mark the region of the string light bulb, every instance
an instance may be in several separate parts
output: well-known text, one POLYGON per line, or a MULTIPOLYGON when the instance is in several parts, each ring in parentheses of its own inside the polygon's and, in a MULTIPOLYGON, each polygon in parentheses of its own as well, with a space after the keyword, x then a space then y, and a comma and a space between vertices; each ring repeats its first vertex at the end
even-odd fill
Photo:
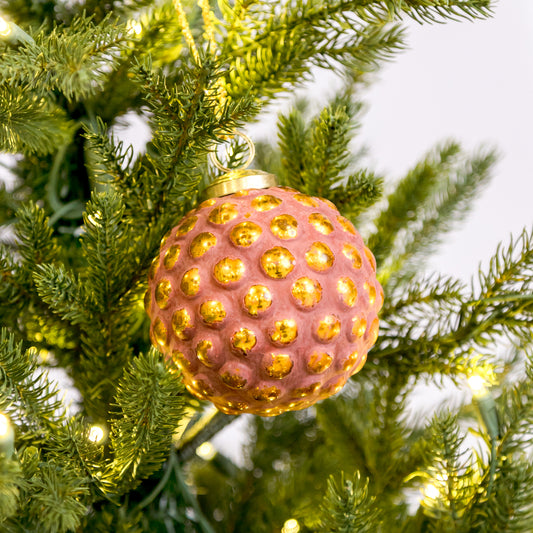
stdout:
POLYGON ((138 36, 142 34, 143 28, 141 24, 137 21, 132 19, 128 21, 127 26, 126 26, 128 34, 138 36))
POLYGON ((9 418, 4 414, 0 412, 0 453, 4 455, 9 458, 13 454, 14 450, 14 431, 13 426, 9 418))
POLYGON ((24 43, 31 44, 35 44, 34 39, 17 25, 15 23, 7 21, 4 17, 0 16, 0 39, 12 45, 22 44, 24 43))
POLYGON ((469 386, 475 398, 476 397, 480 397, 486 394, 487 392, 486 384, 486 380, 479 375, 478 374, 474 374, 467 379, 468 386, 469 386))
POLYGON ((198 446, 196 450, 196 454, 201 458, 206 461, 210 461, 215 457, 217 453, 216 448, 209 442, 207 441, 198 446))
POLYGON ((5 37, 9 35, 12 31, 11 25, 2 17, 0 15, 0 36, 5 37))
POLYGON ((297 520, 293 518, 286 520, 282 528, 281 533, 298 533, 300 530, 300 526, 297 520))
POLYGON ((97 425, 92 425, 89 431, 88 437, 89 438, 87 439, 96 444, 100 444, 104 439, 106 434, 104 430, 101 426, 97 425))

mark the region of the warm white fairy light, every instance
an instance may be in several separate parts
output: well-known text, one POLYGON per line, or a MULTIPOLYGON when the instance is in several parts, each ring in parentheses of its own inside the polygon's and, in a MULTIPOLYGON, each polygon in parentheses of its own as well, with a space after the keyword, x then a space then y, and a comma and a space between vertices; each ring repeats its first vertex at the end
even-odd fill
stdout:
POLYGON ((139 36, 142 33, 143 29, 142 25, 139 22, 135 20, 129 20, 127 24, 127 30, 128 34, 133 35, 139 36))
POLYGON ((434 484, 433 483, 430 483, 426 484, 423 490, 424 498, 434 500, 439 498, 440 496, 440 491, 438 487, 434 484))
POLYGON ((293 518, 286 520, 282 528, 281 533, 298 533, 300 530, 300 526, 297 520, 293 518))
POLYGON ((92 442, 96 444, 98 444, 102 442, 105 436, 105 432, 104 430, 101 426, 97 425, 92 425, 89 431, 88 439, 92 442))
POLYGON ((5 36, 9 35, 12 31, 12 27, 11 26, 4 18, 0 16, 0 36, 5 36))
POLYGON ((467 379, 467 382, 474 396, 479 397, 487 393, 486 385, 487 383, 485 379, 478 374, 474 374, 467 379))
POLYGON ((198 456, 206 461, 209 461, 213 459, 217 453, 216 449, 210 442, 206 441, 196 448, 196 453, 198 456))
POLYGON ((12 428, 11 429, 11 424, 8 418, 8 417, 1 413, 0 414, 0 438, 2 438, 6 437, 12 428))

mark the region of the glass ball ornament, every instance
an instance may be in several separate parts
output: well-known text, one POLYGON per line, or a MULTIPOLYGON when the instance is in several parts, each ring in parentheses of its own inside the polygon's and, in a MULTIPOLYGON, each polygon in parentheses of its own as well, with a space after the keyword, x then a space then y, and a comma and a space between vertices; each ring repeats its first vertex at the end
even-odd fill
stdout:
POLYGON ((214 195, 185 216, 162 241, 159 254, 153 261, 149 275, 149 287, 145 297, 145 308, 151 319, 150 334, 152 343, 175 363, 188 390, 198 398, 211 401, 218 409, 228 414, 249 413, 268 416, 305 408, 340 391, 350 376, 359 371, 366 361, 368 351, 376 342, 379 326, 378 313, 383 303, 383 291, 376 277, 375 259, 350 221, 343 217, 330 201, 272 184, 272 175, 255 171, 234 171, 211 188, 214 195))

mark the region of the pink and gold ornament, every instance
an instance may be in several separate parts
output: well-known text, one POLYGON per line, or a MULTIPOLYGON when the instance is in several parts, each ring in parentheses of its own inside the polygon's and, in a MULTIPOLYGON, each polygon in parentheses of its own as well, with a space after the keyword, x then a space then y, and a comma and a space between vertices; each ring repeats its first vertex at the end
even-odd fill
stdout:
POLYGON ((187 388, 194 396, 211 401, 219 410, 229 414, 248 413, 270 416, 307 407, 340 391, 349 377, 361 369, 378 335, 378 314, 383 302, 383 291, 376 278, 376 261, 351 222, 342 216, 331 202, 284 187, 237 188, 254 182, 254 178, 268 185, 271 175, 254 171, 236 171, 230 188, 238 192, 207 200, 185 216, 163 241, 150 271, 145 306, 151 320, 151 342, 177 365, 187 388))

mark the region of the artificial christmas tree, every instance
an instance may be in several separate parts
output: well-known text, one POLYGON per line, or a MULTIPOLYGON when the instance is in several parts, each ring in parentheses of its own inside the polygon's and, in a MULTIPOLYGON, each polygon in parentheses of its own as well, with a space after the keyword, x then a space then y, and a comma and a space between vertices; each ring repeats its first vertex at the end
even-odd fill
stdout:
MULTIPOLYGON (((472 288, 446 276, 426 276, 420 258, 463 213, 489 176, 496 155, 487 149, 468 156, 454 141, 437 147, 384 194, 384 180, 364 167, 350 146, 360 106, 358 94, 371 73, 405 45, 405 34, 396 23, 405 15, 424 23, 487 17, 491 11, 487 0, 339 0, 102 2, 95 0, 75 2, 1 1, 0 148, 16 155, 6 163, 14 179, 0 190, 0 221, 4 227, 0 263, 0 531, 68 532, 175 531, 224 532, 370 531, 409 532, 436 531, 530 531, 533 527, 533 471, 528 444, 533 420, 531 380, 532 245, 528 232, 499 249, 472 288), (338 361, 306 350, 322 340, 312 320, 328 286, 338 313, 365 306, 367 325, 357 357, 337 363, 350 375, 374 340, 364 367, 348 380, 342 392, 302 410, 265 417, 244 417, 250 439, 237 463, 215 450, 209 440, 241 415, 227 415, 187 392, 189 364, 205 364, 210 380, 252 342, 244 333, 273 307, 278 293, 286 310, 297 310, 296 330, 284 315, 261 327, 262 345, 302 342, 296 375, 301 379, 305 365, 325 372, 338 361), (344 76, 344 87, 315 117, 301 101, 278 119, 278 146, 259 144, 254 167, 278 175, 281 187, 271 196, 290 206, 277 213, 253 209, 261 191, 242 193, 234 202, 246 207, 224 230, 217 226, 225 198, 202 205, 203 195, 219 174, 207 159, 236 129, 253 122, 274 98, 283 98, 310 75, 312 68, 334 69, 344 76), (238 329, 227 334, 215 325, 218 309, 193 308, 209 338, 197 337, 188 353, 168 360, 150 345, 150 338, 166 348, 172 323, 175 289, 189 302, 201 291, 207 275, 210 289, 241 295, 226 302, 238 329), (405 406, 416 385, 426 382, 464 383, 472 377, 475 400, 435 414, 429 421, 410 421, 405 406), (141 117, 152 132, 145 150, 137 153, 116 138, 117 125, 141 117), (363 229, 368 253, 358 237, 347 255, 333 236, 354 224, 363 229), (339 273, 326 277, 339 257, 364 274, 360 279, 339 273), (207 261, 217 248, 207 233, 240 253, 207 261), (194 209, 207 215, 198 234, 182 218, 194 209), (314 239, 297 254, 291 247, 301 228, 314 239), (497 346, 504 338, 511 343, 513 358, 496 359, 497 346), (465 440, 467 425, 478 433, 475 446, 465 440), (256 261, 250 264, 239 248, 249 248, 256 261), (256 253, 254 243, 267 238, 269 246, 256 253), (281 263, 282 247, 295 258, 281 263), (213 364, 207 340, 218 349, 213 364), (305 331, 307 338, 291 339, 295 331, 305 331)), ((238 168, 244 150, 237 144, 227 154, 229 168, 238 168)), ((178 338, 190 334, 182 313, 172 333, 178 338)), ((334 319, 320 331, 337 336, 334 319)), ((227 377, 228 389, 240 391, 238 379, 227 377)), ((357 338, 342 318, 339 331, 357 338)), ((280 358, 270 377, 288 368, 280 358)), ((167 352, 180 351, 174 337, 167 352)))

